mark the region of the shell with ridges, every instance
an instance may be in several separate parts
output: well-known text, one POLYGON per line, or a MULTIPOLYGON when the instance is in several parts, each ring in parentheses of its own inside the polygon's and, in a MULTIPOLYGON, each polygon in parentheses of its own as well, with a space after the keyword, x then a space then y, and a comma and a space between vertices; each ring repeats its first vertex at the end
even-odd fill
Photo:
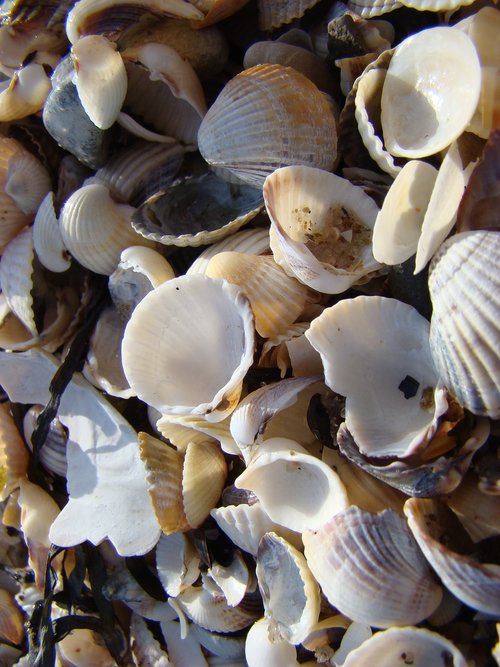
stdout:
POLYGON ((187 270, 186 274, 199 273, 205 274, 208 264, 212 257, 221 252, 232 251, 241 253, 261 255, 269 252, 269 233, 267 229, 259 228, 247 229, 238 231, 223 239, 205 248, 187 270))
POLYGON ((3 252, 0 264, 0 286, 9 306, 34 337, 38 334, 33 307, 34 303, 33 294, 34 287, 33 282, 34 261, 33 228, 29 227, 15 237, 7 246, 3 252))
POLYGON ((37 211, 33 225, 33 241, 35 250, 38 258, 45 267, 54 272, 65 272, 71 265, 71 260, 64 245, 58 219, 55 212, 54 203, 54 192, 49 192, 44 198, 37 211))

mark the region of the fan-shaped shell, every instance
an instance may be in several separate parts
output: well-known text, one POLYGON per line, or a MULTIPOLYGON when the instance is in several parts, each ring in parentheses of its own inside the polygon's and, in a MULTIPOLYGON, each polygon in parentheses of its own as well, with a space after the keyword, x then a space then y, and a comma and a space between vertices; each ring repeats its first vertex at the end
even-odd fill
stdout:
POLYGON ((498 329, 500 284, 498 271, 494 270, 500 263, 500 234, 495 231, 471 231, 457 234, 444 242, 433 259, 430 267, 429 286, 433 307, 430 331, 430 343, 433 360, 444 383, 463 405, 475 414, 485 415, 497 420, 500 416, 500 365, 498 359, 499 336, 498 329))
POLYGON ((211 421, 220 421, 233 410, 240 395, 243 378, 253 359, 254 333, 252 312, 248 301, 237 287, 222 280, 211 279, 200 275, 190 275, 173 279, 164 283, 148 294, 135 309, 126 328, 122 345, 122 360, 126 377, 138 396, 165 414, 204 415, 211 421))
POLYGON ((295 19, 302 17, 307 10, 317 4, 318 0, 288 0, 284 2, 281 0, 259 0, 259 22, 260 26, 263 31, 270 31, 284 24, 290 23, 295 19))
POLYGON ((317 530, 306 529, 303 535, 307 562, 329 602, 341 612, 353 620, 377 627, 415 623, 424 619, 436 609, 441 599, 441 589, 432 576, 427 563, 402 517, 390 510, 374 515, 352 506, 335 515, 317 530))
POLYGON ((391 154, 409 158, 419 158, 431 155, 448 146, 461 134, 470 121, 478 103, 481 84, 481 70, 478 56, 474 45, 464 32, 451 27, 434 27, 420 32, 407 38, 396 47, 384 81, 381 100, 381 118, 385 144, 391 154))
POLYGON ((64 245, 58 219, 55 212, 54 203, 54 192, 49 192, 44 198, 37 211, 33 225, 33 241, 35 250, 38 258, 45 267, 54 272, 65 272, 71 265, 71 260, 64 245))
POLYGON ((33 270, 34 255, 33 238, 33 228, 29 227, 19 234, 8 244, 3 253, 0 264, 0 286, 9 306, 34 337, 38 334, 33 307, 34 302, 33 295, 33 270))
POLYGON ((337 155, 336 119, 327 100, 314 84, 292 68, 264 64, 245 70, 229 81, 210 108, 201 125, 198 135, 200 151, 210 165, 226 167, 244 181, 260 188, 266 176, 279 167, 294 164, 302 164, 319 167, 328 170, 334 167, 337 155))

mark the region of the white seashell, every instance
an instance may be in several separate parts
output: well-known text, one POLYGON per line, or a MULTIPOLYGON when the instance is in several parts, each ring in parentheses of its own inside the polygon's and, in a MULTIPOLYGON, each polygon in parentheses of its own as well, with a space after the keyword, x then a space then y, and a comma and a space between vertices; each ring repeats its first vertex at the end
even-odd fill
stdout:
POLYGON ((266 176, 279 167, 294 164, 304 164, 330 170, 336 162, 337 150, 336 120, 327 100, 312 82, 292 68, 269 64, 264 64, 245 70, 229 81, 221 92, 203 120, 198 135, 200 152, 209 164, 226 168, 250 184, 260 188, 266 176))
POLYGON ((424 628, 410 627, 392 628, 376 633, 348 655, 342 667, 371 667, 375 664, 379 667, 400 667, 403 661, 411 661, 412 667, 429 667, 433 665, 446 664, 452 667, 467 667, 468 663, 462 654, 451 641, 440 635, 424 628))
POLYGON ((455 491, 447 498, 447 504, 459 518, 461 523, 471 538, 475 542, 500 534, 500 514, 498 510, 498 500, 497 496, 484 493, 480 490, 478 478, 470 471, 455 491))
POLYGON ((256 573, 263 600, 266 617, 269 621, 269 636, 275 641, 283 639, 292 644, 299 644, 306 638, 319 619, 320 609, 320 590, 307 565, 305 557, 284 539, 271 532, 263 536, 259 545, 256 563, 256 573))
POLYGON ((391 625, 403 625, 420 622, 436 609, 441 599, 441 589, 432 576, 427 563, 402 517, 390 510, 374 515, 353 506, 338 513, 317 530, 306 529, 303 534, 306 559, 312 572, 330 603, 342 613, 353 620, 377 627, 387 627, 391 625))
POLYGON ((367 19, 376 17, 392 11, 403 6, 403 4, 397 0, 349 0, 348 5, 349 9, 362 17, 367 19))
POLYGON ((247 634, 245 646, 245 656, 248 667, 262 667, 262 665, 271 665, 274 667, 298 667, 297 656, 297 652, 294 646, 285 641, 280 641, 274 642, 269 637, 269 624, 267 618, 262 618, 253 624, 247 634))
POLYGON ((107 578, 103 586, 103 592, 107 599, 111 601, 119 601, 123 603, 134 612, 139 614, 145 618, 157 621, 168 620, 173 620, 176 616, 176 612, 163 600, 158 600, 147 593, 126 567, 123 562, 118 561, 111 574, 107 578))
POLYGON ((171 663, 166 652, 161 649, 159 642, 157 642, 148 628, 144 619, 138 614, 132 614, 130 624, 130 646, 132 655, 136 664, 140 667, 171 667, 171 663))
POLYGON ((292 0, 285 3, 278 0, 259 0, 258 6, 259 10, 259 24, 262 31, 269 32, 282 25, 291 23, 295 19, 301 18, 307 10, 317 4, 318 0, 292 0))
POLYGON ((250 583, 250 574, 247 566, 240 552, 236 550, 232 562, 227 566, 222 566, 220 563, 214 562, 207 572, 223 593, 228 604, 233 607, 237 606, 242 601, 250 583))
POLYGON ((33 228, 29 227, 15 237, 4 249, 0 263, 0 285, 9 307, 34 337, 38 335, 33 306, 33 266, 34 258, 33 235, 33 228))
POLYGON ((42 109, 45 100, 51 89, 51 82, 42 65, 33 62, 15 71, 11 79, 5 84, 0 84, 0 121, 7 122, 23 118, 42 109))
MULTIPOLYGON (((48 435, 39 451, 39 459, 41 464, 48 470, 65 478, 67 473, 66 451, 67 441, 68 437, 63 425, 56 417, 50 423, 48 435)), ((32 406, 27 412, 23 421, 23 428, 24 438, 31 448, 31 437, 35 428, 38 415, 42 412, 43 406, 32 406)))
POLYGON ((431 155, 448 146, 464 131, 470 121, 478 103, 481 84, 481 72, 479 60, 474 44, 462 31, 449 27, 434 27, 420 32, 407 38, 396 47, 389 66, 382 90, 381 107, 381 120, 385 143, 390 154, 410 158, 419 158, 431 155))
POLYGON ((181 591, 190 586, 197 580, 200 572, 199 568, 200 560, 188 537, 183 533, 176 532, 168 535, 162 534, 155 550, 157 572, 162 585, 169 596, 176 597, 181 591))
POLYGON ((171 660, 170 664, 176 667, 209 667, 203 653, 199 642, 193 633, 189 633, 185 637, 181 631, 181 623, 172 621, 168 622, 163 621, 160 626, 163 636, 168 646, 169 656, 171 660))
POLYGON ((438 172, 433 166, 423 161, 411 160, 405 164, 397 175, 386 196, 375 223, 373 234, 373 255, 378 262, 393 265, 401 263, 410 258, 416 252, 422 224, 438 172))
POLYGON ((227 665, 227 667, 246 667, 245 662, 239 662, 240 659, 244 659, 245 645, 245 641, 244 637, 237 637, 228 636, 208 631, 195 624, 191 624, 189 631, 193 633, 199 642, 210 654, 207 659, 210 665, 227 665), (222 660, 212 662, 214 655, 222 660))
POLYGON ((345 417, 347 426, 360 450, 368 456, 407 456, 423 448, 436 432, 439 417, 447 410, 446 392, 441 386, 432 359, 429 344, 429 324, 413 307, 394 299, 361 296, 353 299, 345 299, 327 309, 313 321, 306 335, 314 347, 320 352, 325 369, 325 381, 330 388, 346 397, 345 417))
POLYGON ((500 260, 500 234, 495 231, 471 231, 454 235, 442 244, 432 261, 429 276, 429 289, 433 305, 430 333, 430 344, 432 356, 442 380, 463 406, 475 414, 488 416, 494 419, 500 418, 500 384, 498 358, 498 297, 500 290, 498 272, 492 270, 500 260))
POLYGON ((309 167, 292 167, 279 168, 265 180, 263 191, 267 211, 271 219, 270 244, 276 261, 289 273, 308 286, 325 293, 340 293, 380 266, 372 256, 371 245, 372 231, 378 211, 377 205, 363 190, 348 181, 329 172, 309 167))
POLYGON ((71 265, 71 260, 64 245, 58 219, 57 218, 54 207, 54 193, 49 191, 38 208, 34 221, 33 228, 33 244, 38 258, 45 267, 54 272, 65 272, 71 265))
POLYGON ((226 281, 212 279, 199 275, 179 277, 164 283, 148 294, 135 309, 126 328, 122 345, 122 359, 126 377, 139 397, 165 414, 205 416, 210 421, 220 421, 233 410, 240 395, 243 378, 252 362, 254 341, 253 317, 249 303, 240 290, 226 281), (191 359, 190 368, 186 367, 185 359, 191 359))
POLYGON ((456 221, 458 207, 463 196, 466 184, 466 180, 457 143, 455 141, 447 152, 439 169, 422 224, 421 233, 417 247, 415 262, 415 274, 419 273, 426 265, 448 235, 456 221))
POLYGON ((21 150, 13 155, 9 161, 7 172, 5 178, 4 190, 16 203, 18 207, 23 213, 30 214, 34 214, 45 196, 51 190, 51 178, 45 166, 33 155, 25 150, 21 150))
POLYGON ((134 208, 124 204, 116 204, 110 196, 107 187, 96 183, 81 187, 66 200, 60 215, 60 228, 64 244, 70 253, 85 267, 99 274, 110 275, 115 269, 119 261, 120 253, 127 247, 140 244, 150 247, 152 243, 142 237, 133 230, 130 221, 134 208))
POLYGON ((308 527, 317 528, 337 512, 345 508, 348 503, 346 491, 340 479, 332 469, 316 457, 306 453, 298 443, 285 438, 271 438, 262 443, 257 454, 247 468, 235 481, 235 487, 251 489, 259 499, 264 509, 272 520, 294 531, 301 532, 308 527))
POLYGON ((205 274, 207 266, 212 257, 221 252, 232 251, 242 253, 260 255, 269 252, 269 233, 267 229, 257 228, 241 230, 208 246, 200 254, 188 269, 186 274, 200 273, 205 274))

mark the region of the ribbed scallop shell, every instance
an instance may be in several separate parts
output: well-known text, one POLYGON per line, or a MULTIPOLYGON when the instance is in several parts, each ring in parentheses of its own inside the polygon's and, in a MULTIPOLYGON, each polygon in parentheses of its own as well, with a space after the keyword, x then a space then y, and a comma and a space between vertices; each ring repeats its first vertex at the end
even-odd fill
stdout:
POLYGON ((210 165, 225 167, 250 184, 260 187, 266 176, 279 167, 294 164, 304 164, 329 170, 334 166, 337 156, 337 140, 336 121, 328 101, 315 85, 294 69, 277 65, 258 65, 242 72, 228 82, 204 118, 198 134, 199 150, 210 165))
POLYGON ((307 10, 317 4, 318 0, 259 0, 258 8, 259 10, 259 22, 261 30, 266 31, 270 31, 284 24, 290 23, 295 19, 301 18, 307 10))
MULTIPOLYGON (((66 477, 67 470, 66 453, 66 447, 68 438, 68 434, 63 425, 56 417, 50 422, 49 431, 45 440, 39 451, 39 459, 41 464, 48 470, 62 477, 66 477)), ((36 425, 36 421, 43 408, 40 404, 30 407, 23 420, 23 431, 25 439, 29 444, 36 425)))
POLYGON ((33 228, 29 227, 15 237, 4 250, 0 263, 0 283, 1 289, 7 300, 8 305, 34 337, 38 334, 33 307, 33 266, 34 258, 33 235, 33 228))
POLYGON ((135 309, 126 328, 122 346, 122 360, 127 379, 140 398, 165 414, 190 415, 205 415, 209 421, 220 421, 234 409, 239 398, 243 379, 253 360, 254 335, 253 318, 249 302, 240 290, 226 281, 213 279, 198 274, 173 279, 164 283, 148 294, 135 309))
POLYGON ((383 86, 381 100, 381 120, 385 144, 390 154, 410 158, 420 158, 434 154, 450 145, 465 129, 470 121, 478 103, 481 84, 481 72, 479 59, 473 43, 462 31, 449 27, 434 27, 420 32, 407 38, 396 47, 390 62, 383 86))
POLYGON ((374 515, 352 506, 333 517, 318 530, 305 530, 303 537, 307 562, 329 602, 341 612, 353 620, 377 627, 387 627, 391 625, 403 625, 420 622, 436 609, 441 599, 441 589, 434 579, 427 563, 402 517, 390 510, 374 515))
POLYGON ((236 252, 223 252, 216 255, 211 259, 206 269, 206 275, 213 278, 223 278, 230 282, 239 286, 248 297, 255 317, 255 326, 258 333, 264 337, 272 337, 280 333, 296 320, 304 308, 309 296, 309 290, 294 278, 288 276, 272 257, 266 256, 249 255, 236 252))
POLYGON ((497 267, 500 261, 500 234, 495 231, 472 231, 456 234, 443 243, 431 264, 429 278, 429 287, 433 308, 430 331, 431 353, 442 380, 463 406, 475 414, 488 416, 494 419, 500 418, 500 366, 498 360, 499 336, 498 332, 500 283, 497 267))
POLYGON ((347 655, 343 667, 394 667, 399 667, 405 664, 410 664, 414 667, 427 667, 441 665, 448 667, 466 667, 469 663, 451 641, 440 635, 423 628, 409 627, 391 628, 375 634, 347 655))
POLYGON ((54 272, 65 272, 71 265, 71 260, 63 242, 59 222, 56 216, 54 205, 54 192, 49 192, 44 198, 37 211, 33 225, 33 241, 35 250, 38 258, 45 267, 54 272))
POLYGON ((408 520, 408 524, 421 550, 446 587, 459 599, 467 605, 486 614, 490 614, 496 617, 500 614, 500 565, 492 563, 482 563, 469 556, 458 553, 447 546, 451 540, 446 535, 447 527, 443 524, 440 512, 439 501, 432 499, 423 499, 411 498, 406 501, 404 510, 408 520))
POLYGON ((19 209, 24 213, 32 215, 36 212, 45 195, 51 190, 51 178, 45 166, 32 154, 20 147, 20 149, 9 160, 7 172, 5 180, 4 190, 16 203, 19 209))
POLYGON ((97 183, 84 186, 71 195, 65 203, 60 216, 60 225, 63 242, 70 253, 85 267, 99 274, 109 275, 115 270, 120 258, 120 253, 126 248, 133 245, 153 246, 152 242, 145 239, 134 231, 130 223, 133 207, 123 204, 117 204, 112 200, 106 187, 97 183))

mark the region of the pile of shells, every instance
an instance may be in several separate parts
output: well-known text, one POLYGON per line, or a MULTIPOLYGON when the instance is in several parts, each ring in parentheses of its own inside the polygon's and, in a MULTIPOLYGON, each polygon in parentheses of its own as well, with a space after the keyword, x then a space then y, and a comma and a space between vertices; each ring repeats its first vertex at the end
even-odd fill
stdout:
POLYGON ((500 667, 500 56, 498 0, 204 0, 63 0, 49 3, 15 0, 0 5, 0 665, 76 667, 284 667, 326 665, 333 667, 500 667))

